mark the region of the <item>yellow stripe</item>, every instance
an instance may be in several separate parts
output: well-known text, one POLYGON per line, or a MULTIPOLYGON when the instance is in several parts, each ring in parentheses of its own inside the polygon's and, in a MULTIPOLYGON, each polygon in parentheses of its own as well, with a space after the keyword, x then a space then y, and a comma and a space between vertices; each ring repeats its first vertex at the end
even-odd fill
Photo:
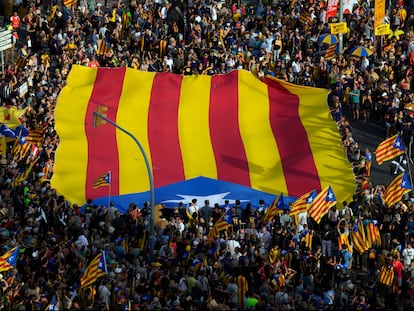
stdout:
MULTIPOLYGON (((133 134, 139 141, 143 147, 150 163, 152 168, 147 129, 148 127, 148 115, 152 86, 155 75, 155 73, 141 72, 127 68, 123 88, 116 119, 118 124, 133 134)), ((119 194, 125 194, 146 191, 149 189, 149 182, 148 175, 143 156, 135 142, 128 136, 124 133, 118 130, 117 133, 117 140, 119 156, 119 194)))
POLYGON ((217 170, 209 129, 209 112, 210 94, 211 76, 201 75, 199 76, 185 77, 182 83, 178 116, 178 128, 180 144, 182 153, 185 178, 190 179, 200 176, 204 176, 217 179, 217 170))
POLYGON ((327 99, 328 91, 324 89, 312 88, 307 88, 286 83, 285 86, 290 92, 299 96, 300 103, 299 108, 299 114, 308 136, 309 141, 321 181, 321 188, 323 189, 330 185, 338 201, 350 200, 355 191, 355 183, 351 165, 347 160, 345 152, 341 144, 341 138, 336 123, 332 119, 327 106, 327 99))
POLYGON ((282 192, 287 193, 287 186, 284 178, 281 160, 278 150, 277 144, 272 131, 269 114, 270 110, 267 86, 254 77, 250 72, 244 71, 239 71, 239 117, 239 122, 240 132, 244 145, 250 173, 251 187, 265 192, 274 193, 276 188, 282 192))
POLYGON ((60 173, 54 175, 51 181, 52 187, 58 189, 71 189, 64 194, 68 200, 74 202, 86 202, 85 188, 86 180, 86 173, 88 161, 88 146, 85 133, 84 122, 92 122, 92 120, 84 120, 98 69, 78 66, 74 66, 70 74, 66 86, 59 95, 58 102, 55 109, 56 129, 62 141, 57 149, 55 159, 55 171, 60 173), (76 158, 76 167, 71 165, 76 158), (67 112, 70 108, 70 113, 67 112))

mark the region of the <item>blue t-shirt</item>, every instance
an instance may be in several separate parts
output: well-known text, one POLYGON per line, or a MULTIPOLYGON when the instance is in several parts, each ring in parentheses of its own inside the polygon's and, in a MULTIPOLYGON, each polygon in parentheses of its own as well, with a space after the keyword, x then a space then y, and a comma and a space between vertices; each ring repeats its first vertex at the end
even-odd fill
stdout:
POLYGON ((349 251, 345 250, 341 250, 341 253, 343 261, 344 261, 343 264, 346 270, 347 269, 348 269, 350 265, 350 262, 352 258, 352 254, 349 251))

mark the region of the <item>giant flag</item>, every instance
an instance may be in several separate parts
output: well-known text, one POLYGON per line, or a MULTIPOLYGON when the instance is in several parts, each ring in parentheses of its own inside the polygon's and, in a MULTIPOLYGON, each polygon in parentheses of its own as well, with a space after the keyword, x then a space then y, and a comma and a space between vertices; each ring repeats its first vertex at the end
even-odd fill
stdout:
POLYGON ((88 200, 107 195, 104 187, 93 189, 93 181, 102 174, 102 167, 111 172, 111 196, 143 192, 149 190, 149 180, 145 162, 139 149, 131 138, 108 123, 93 127, 93 115, 99 106, 108 118, 127 130, 138 139, 148 157, 156 188, 201 176, 234 183, 276 195, 282 192, 290 196, 298 197, 310 189, 321 190, 331 183, 336 195, 342 200, 350 199, 355 190, 352 168, 345 156, 336 124, 331 118, 326 101, 328 90, 290 84, 268 77, 261 81, 248 71, 236 70, 228 74, 211 76, 203 75, 185 76, 168 73, 143 72, 125 68, 90 68, 74 65, 65 86, 60 94, 55 112, 56 126, 61 142, 56 152, 55 171, 51 185, 71 201, 82 204, 88 200))
POLYGON ((412 190, 412 186, 407 173, 405 172, 395 178, 386 189, 383 195, 383 203, 388 205, 388 207, 390 207, 401 200, 403 195, 411 191, 412 190))

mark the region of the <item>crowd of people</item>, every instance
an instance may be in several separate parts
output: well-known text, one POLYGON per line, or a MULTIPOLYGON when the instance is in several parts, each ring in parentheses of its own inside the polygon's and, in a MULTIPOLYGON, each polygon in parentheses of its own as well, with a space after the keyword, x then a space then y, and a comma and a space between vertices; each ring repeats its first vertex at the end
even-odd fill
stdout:
POLYGON ((414 2, 400 0, 387 2, 385 19, 393 32, 386 36, 374 36, 374 1, 360 0, 344 18, 349 30, 343 37, 343 50, 328 56, 329 46, 319 40, 320 36, 329 33, 329 24, 339 18, 326 18, 327 3, 323 1, 225 1, 203 0, 171 1, 131 1, 109 5, 92 1, 71 3, 68 8, 59 2, 25 2, 14 7, 15 13, 5 19, 13 34, 13 49, 7 53, 8 63, 0 77, 2 106, 27 110, 20 120, 29 133, 39 133, 36 150, 23 151, 16 148, 16 139, 8 142, 7 153, 2 155, 0 173, 0 220, 1 255, 18 246, 19 254, 14 268, 0 273, 0 309, 105 310, 364 310, 414 308, 414 197, 410 194, 393 206, 384 206, 379 199, 387 184, 372 185, 365 163, 370 151, 363 148, 352 134, 352 122, 378 123, 386 128, 386 136, 400 133, 411 157, 412 133, 414 43, 414 2), (149 205, 139 207, 132 202, 127 213, 122 214, 112 206, 95 206, 91 200, 84 209, 71 203, 50 187, 55 151, 60 142, 54 127, 54 107, 73 63, 96 68, 126 66, 137 70, 192 75, 216 75, 240 69, 250 70, 259 80, 268 75, 296 84, 329 88, 328 105, 341 133, 344 149, 355 170, 356 188, 352 202, 338 202, 317 225, 305 212, 295 216, 284 210, 268 223, 263 220, 267 208, 253 209, 250 204, 221 207, 213 202, 197 202, 163 210, 163 221, 157 224, 156 237, 148 237, 149 205), (354 249, 350 236, 357 218, 366 226, 369 222, 378 224, 381 239, 361 254, 354 249), (92 259, 104 250, 107 273, 90 286, 80 288, 80 278, 92 259), (233 225, 216 236, 209 234, 212 227, 226 212, 231 209, 233 225), (355 56, 351 53, 356 46, 364 46, 373 52, 368 56, 355 56), (393 282, 384 282, 383 267, 393 268, 393 282), (148 238, 155 239, 155 259, 148 254, 148 238), (22 179, 17 179, 29 166, 32 170, 22 179), (309 231, 313 238, 311 243, 307 239, 309 231))

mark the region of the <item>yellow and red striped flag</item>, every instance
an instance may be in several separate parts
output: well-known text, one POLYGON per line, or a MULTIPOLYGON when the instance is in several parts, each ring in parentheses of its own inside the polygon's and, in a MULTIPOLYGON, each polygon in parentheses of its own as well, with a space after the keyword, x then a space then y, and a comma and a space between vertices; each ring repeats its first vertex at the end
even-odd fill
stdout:
POLYGON ((11 185, 14 187, 18 186, 19 185, 28 178, 36 162, 37 161, 31 161, 29 165, 24 171, 19 173, 18 175, 13 178, 11 185))
POLYGON ((77 2, 77 0, 63 0, 63 2, 64 6, 69 8, 70 7, 74 6, 77 2))
POLYGON ((384 204, 387 204, 389 208, 390 207, 401 200, 403 195, 411 191, 412 190, 412 186, 407 173, 405 172, 395 178, 386 189, 383 195, 382 199, 384 204))
POLYGON ((305 25, 308 24, 312 24, 313 22, 313 21, 310 15, 307 11, 303 10, 300 14, 299 19, 300 22, 305 25))
POLYGON ((271 205, 265 212, 264 218, 264 222, 267 223, 272 220, 276 217, 276 215, 281 213, 283 209, 284 210, 288 210, 290 208, 289 207, 285 202, 284 198, 283 193, 281 193, 278 198, 273 201, 271 205))
POLYGON ((293 216, 303 212, 307 211, 309 206, 314 200, 315 199, 317 194, 316 190, 312 190, 312 191, 306 193, 297 199, 292 205, 289 215, 293 216))
POLYGON ((381 246, 381 239, 378 224, 379 223, 375 220, 371 220, 371 221, 367 226, 367 239, 372 248, 373 245, 380 246, 381 246))
POLYGON ((325 52, 325 57, 328 61, 329 60, 335 57, 337 53, 338 49, 338 43, 334 43, 327 48, 325 52))
POLYGON ((50 13, 47 19, 49 23, 52 21, 56 14, 57 10, 57 5, 53 5, 51 9, 50 13))
POLYGON ((210 231, 208 235, 209 238, 214 238, 218 236, 221 231, 226 230, 232 226, 233 224, 232 214, 231 209, 228 209, 224 215, 215 223, 213 227, 210 231))
POLYGON ((81 277, 81 287, 85 287, 89 286, 95 282, 99 277, 106 275, 107 271, 107 269, 105 257, 105 252, 103 251, 98 255, 94 258, 85 270, 81 277))
POLYGON ((238 287, 238 304, 243 310, 244 308, 245 300, 245 296, 249 289, 247 279, 242 275, 240 275, 236 277, 236 280, 235 280, 238 287))
POLYGON ((319 224, 322 218, 329 210, 332 207, 337 203, 336 198, 330 186, 328 186, 316 196, 314 200, 310 206, 308 211, 310 216, 319 224))
POLYGON ((399 134, 397 134, 381 142, 377 147, 375 153, 377 162, 380 165, 384 162, 392 159, 404 153, 405 152, 405 148, 402 140, 399 134))
POLYGON ((14 268, 15 265, 17 260, 19 247, 14 247, 8 251, 3 255, 0 258, 0 272, 7 271, 13 268, 14 268))
POLYGON ((307 247, 311 250, 312 250, 313 236, 313 234, 311 230, 309 230, 304 237, 304 240, 307 247))
POLYGON ((96 53, 97 55, 101 55, 112 54, 113 52, 108 42, 103 38, 104 39, 101 39, 96 53))
POLYGON ((392 284, 394 279, 395 274, 394 269, 392 265, 383 265, 380 271, 378 282, 382 284, 388 286, 392 284))
POLYGON ((25 138, 25 142, 28 143, 32 144, 37 145, 41 144, 42 140, 43 132, 43 128, 36 128, 38 129, 30 130, 28 135, 25 138))
POLYGON ((6 155, 7 151, 7 146, 6 137, 2 135, 0 138, 0 155, 6 155))
POLYGON ((264 217, 264 222, 267 223, 271 220, 277 215, 277 211, 278 211, 276 207, 277 202, 277 198, 275 198, 270 206, 266 209, 264 217))
POLYGON ((100 176, 96 179, 95 180, 93 184, 94 189, 104 186, 109 186, 111 183, 111 174, 109 170, 108 172, 106 172, 102 175, 100 176))
POLYGON ((59 96, 55 111, 56 128, 60 138, 60 145, 56 152, 55 172, 51 180, 52 186, 71 201, 82 205, 86 200, 106 196, 107 192, 104 186, 93 190, 93 182, 102 172, 102 166, 111 171, 111 196, 149 191, 149 181, 145 161, 137 161, 137 149, 132 145, 130 139, 108 123, 95 128, 92 122, 94 112, 102 105, 107 106, 106 117, 125 127, 140 141, 153 169, 154 187, 157 188, 201 176, 234 183, 256 189, 271 189, 270 194, 283 193, 297 198, 310 189, 322 190, 334 179, 333 189, 340 200, 350 200, 355 189, 354 175, 341 146, 341 139, 335 122, 331 119, 326 104, 327 90, 290 84, 268 76, 260 81, 250 71, 236 70, 224 75, 214 75, 186 76, 169 73, 144 72, 128 68, 91 68, 73 65, 66 84, 59 96))
POLYGON ((313 23, 312 17, 310 15, 307 11, 302 11, 299 17, 299 21, 303 24, 303 28, 306 30, 308 30, 312 27, 313 23))
POLYGON ((364 227, 363 225, 360 217, 359 217, 355 220, 355 224, 352 232, 352 236, 353 246, 356 251, 361 254, 368 250, 370 247, 366 238, 364 227))
POLYGON ((338 239, 339 250, 341 250, 343 249, 343 245, 345 245, 346 249, 351 253, 353 253, 353 249, 349 240, 349 237, 347 233, 341 233, 338 239))

